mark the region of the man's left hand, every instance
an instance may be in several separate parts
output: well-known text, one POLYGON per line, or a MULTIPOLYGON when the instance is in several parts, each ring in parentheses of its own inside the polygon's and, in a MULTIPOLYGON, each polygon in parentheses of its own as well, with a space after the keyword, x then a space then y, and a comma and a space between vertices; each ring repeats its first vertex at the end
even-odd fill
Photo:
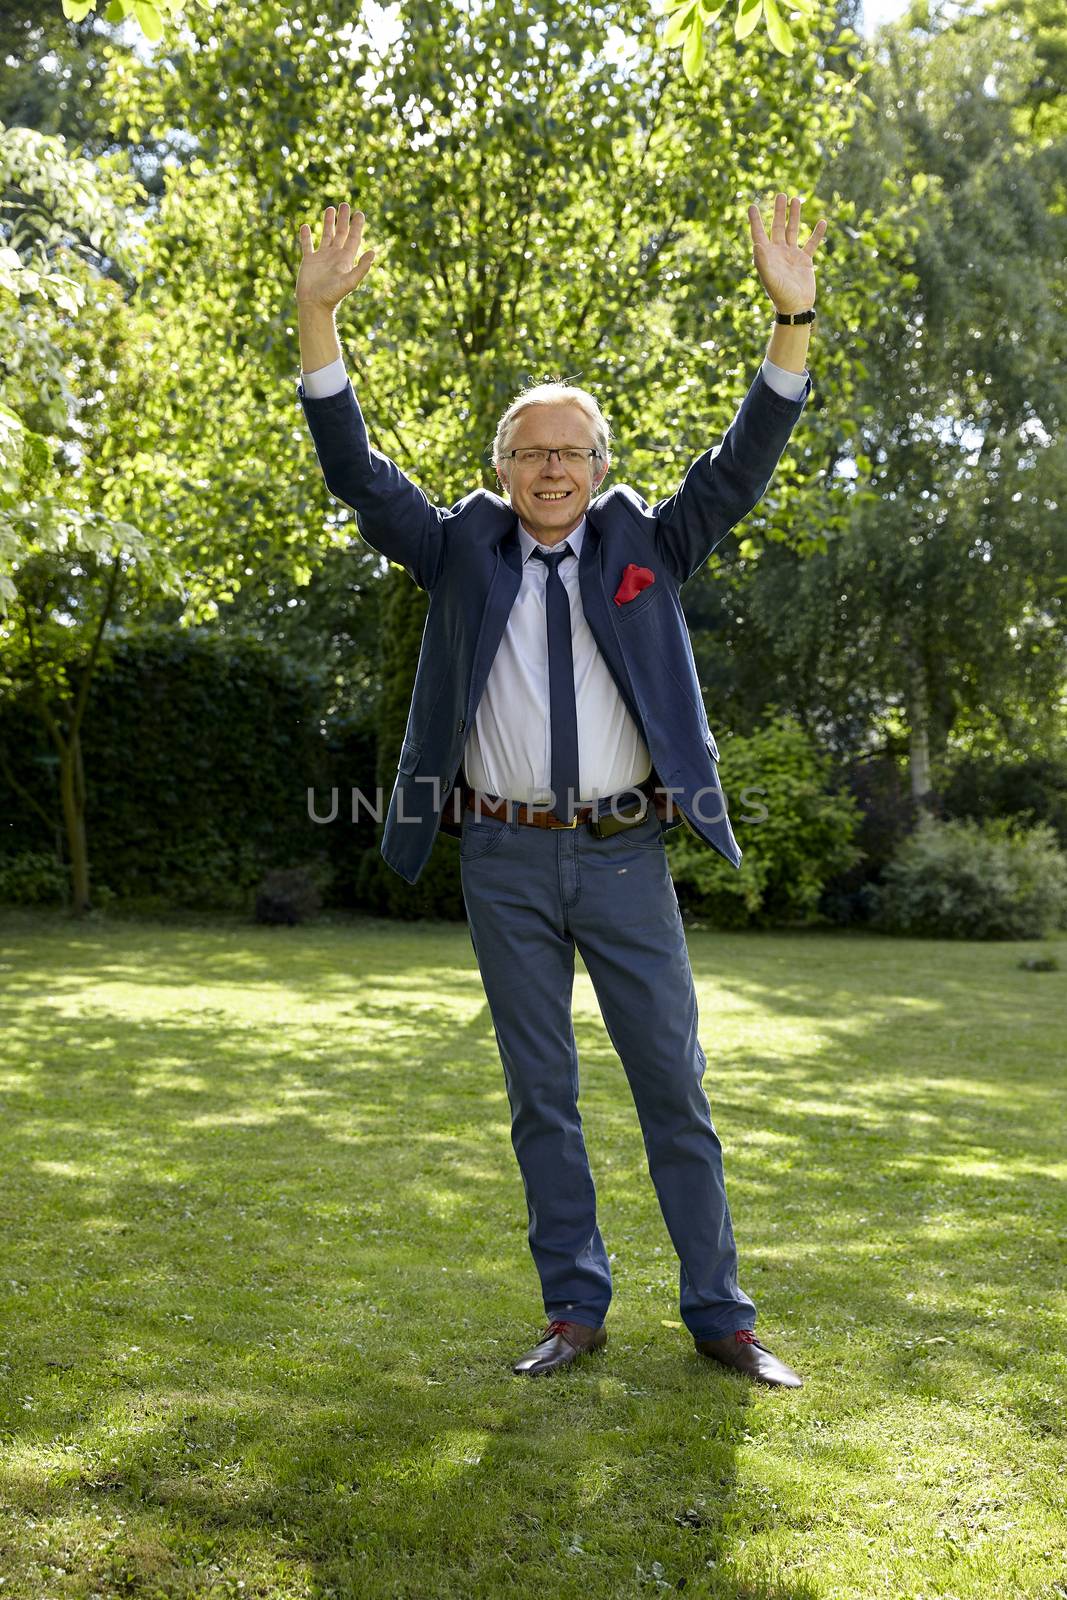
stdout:
POLYGON ((800 226, 801 200, 795 196, 790 200, 780 191, 776 196, 770 239, 765 232, 759 206, 754 203, 748 209, 755 264, 760 277, 777 311, 789 314, 809 309, 815 302, 815 279, 813 257, 827 230, 826 218, 821 218, 804 245, 798 248, 797 241, 800 226))

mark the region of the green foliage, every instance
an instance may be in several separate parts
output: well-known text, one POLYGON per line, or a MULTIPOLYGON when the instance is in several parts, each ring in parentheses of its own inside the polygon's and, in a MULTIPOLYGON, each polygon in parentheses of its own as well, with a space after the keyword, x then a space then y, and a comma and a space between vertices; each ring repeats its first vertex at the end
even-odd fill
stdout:
MULTIPOLYGON (((84 559, 141 564, 159 586, 174 588, 174 573, 155 537, 107 509, 96 470, 67 471, 59 446, 72 436, 72 405, 80 397, 91 411, 89 400, 110 340, 126 332, 128 322, 115 285, 90 262, 104 253, 115 268, 127 268, 131 257, 122 237, 125 212, 144 191, 128 174, 71 155, 63 138, 0 124, 0 187, 10 198, 3 209, 10 215, 9 243, 0 248, 0 347, 5 399, 0 408, 0 637, 19 649, 21 616, 6 619, 17 591, 16 572, 48 569, 65 558, 77 567, 84 559), (86 340, 85 361, 80 361, 79 340, 86 340)), ((82 636, 65 615, 67 639, 82 636)))
MULTIPOLYGON (((687 82, 646 0, 556 8, 406 4, 399 44, 383 53, 361 39, 353 78, 351 9, 334 3, 253 9, 228 1, 190 10, 168 48, 167 71, 116 43, 93 110, 111 121, 117 149, 91 166, 10 128, 8 175, 23 236, 7 255, 5 400, 19 421, 0 425, 0 501, 20 501, 19 539, 44 531, 60 545, 19 569, 60 684, 83 649, 113 571, 121 580, 111 615, 135 617, 153 575, 133 544, 93 548, 121 522, 180 570, 185 618, 246 619, 267 637, 315 570, 355 573, 369 621, 402 573, 381 581, 347 514, 326 496, 292 389, 298 361, 292 301, 299 222, 344 197, 368 209, 376 280, 343 310, 341 334, 374 440, 443 503, 493 479, 484 462, 493 423, 519 383, 551 371, 570 374, 602 395, 619 441, 612 474, 651 496, 674 488, 694 454, 717 439, 762 351, 771 312, 752 269, 745 207, 773 186, 798 190, 830 223, 811 361, 816 393, 729 567, 730 547, 687 591, 687 613, 708 609, 707 637, 696 641, 702 679, 726 723, 749 732, 769 700, 817 720, 835 751, 860 749, 903 717, 913 685, 925 691, 934 753, 952 722, 983 705, 1047 706, 1062 683, 1062 550, 1063 438, 1063 162, 1053 90, 1062 19, 1038 4, 981 19, 953 28, 918 12, 871 68, 828 12, 801 21, 812 48, 794 53, 784 94, 779 57, 736 47, 726 15, 706 33, 706 71, 687 82), (132 150, 159 184, 149 208, 122 170, 132 150), (792 557, 815 547, 831 555, 815 569, 792 557), (604 42, 615 33, 631 52, 625 63, 604 42), (765 565, 766 589, 745 585, 765 565)), ((382 769, 389 784, 417 650, 413 612, 380 684, 382 769)), ((0 628, 3 670, 20 694, 28 683, 25 627, 0 628)), ((349 847, 337 880, 353 893, 364 843, 341 825, 321 832, 349 847)), ((368 677, 365 658, 342 692, 355 700, 368 677)), ((339 634, 339 671, 354 658, 339 634)))
MULTIPOLYGON (((853 475, 847 520, 826 533, 825 548, 801 559, 790 546, 742 538, 736 558, 724 557, 719 583, 698 579, 685 595, 702 682, 726 725, 748 731, 768 701, 817 721, 823 738, 840 758, 926 733, 936 787, 944 754, 964 730, 992 723, 1017 753, 1050 741, 1067 671, 1067 517, 1067 321, 1061 313, 1065 295, 1067 140, 1045 145, 1022 126, 1027 99, 1044 92, 1036 29, 1028 33, 1014 5, 956 28, 926 18, 886 30, 865 90, 875 103, 832 156, 820 184, 857 204, 873 187, 907 201, 913 235, 906 248, 878 245, 891 270, 891 289, 871 296, 876 335, 863 353, 858 391, 844 406, 856 419, 853 433, 830 444, 824 468, 831 478, 853 475)), ((825 341, 816 333, 811 352, 816 394, 824 371, 825 341)), ((786 455, 794 461, 808 424, 808 413, 786 455)))
POLYGON ((65 901, 69 888, 67 871, 54 855, 38 851, 22 851, 12 856, 0 857, 0 903, 23 905, 53 904, 65 901))
POLYGON ((380 623, 379 646, 383 686, 378 718, 378 780, 388 791, 396 774, 415 682, 416 670, 428 606, 427 594, 416 586, 401 567, 391 564, 379 608, 380 623))
POLYGON ((459 870, 459 842, 453 836, 438 834, 429 858, 415 885, 408 884, 385 863, 377 845, 365 852, 360 863, 357 885, 357 904, 370 913, 405 921, 432 920, 464 920, 466 916, 459 870))
POLYGON ((1013 817, 1025 822, 1049 822, 1061 848, 1067 851, 1067 750, 1061 748, 1046 754, 1032 753, 1012 760, 982 753, 967 754, 956 759, 940 789, 942 809, 947 817, 980 819, 996 817, 1013 817))
MULTIPOLYGON (((86 766, 96 775, 88 795, 88 826, 97 846, 99 879, 119 899, 144 905, 249 910, 262 875, 270 868, 333 861, 342 868, 366 846, 368 829, 353 829, 346 804, 347 784, 368 784, 367 771, 338 772, 338 759, 330 754, 322 723, 323 686, 318 674, 259 640, 221 637, 209 630, 176 630, 160 625, 116 640, 109 658, 96 675, 84 740, 86 766), (339 789, 338 819, 318 826, 308 816, 307 790, 314 787, 317 813, 327 815, 330 788, 339 789)), ((5 745, 8 783, 0 766, 0 801, 19 806, 22 827, 7 838, 8 857, 34 819, 27 794, 45 809, 51 801, 40 759, 46 747, 25 741, 35 727, 20 704, 0 708, 0 744, 5 745)))
POLYGON ((1027 829, 1010 818, 941 821, 925 815, 914 833, 904 842, 885 872, 883 885, 875 889, 875 924, 886 932, 945 938, 1012 939, 1043 937, 1067 924, 1067 856, 1057 845, 1055 833, 1046 822, 1027 829))
MULTIPOLYGON (((129 20, 137 23, 148 42, 157 43, 163 38, 165 18, 169 24, 177 23, 186 7, 196 4, 203 4, 205 0, 109 0, 103 11, 104 20, 114 25, 129 20)), ((97 9, 99 0, 61 0, 63 15, 73 22, 80 22, 97 9)))
POLYGON ((839 927, 868 923, 872 906, 871 886, 877 883, 899 844, 916 826, 920 810, 910 791, 906 760, 891 748, 850 758, 843 772, 844 782, 860 808, 860 820, 854 841, 862 854, 851 867, 834 875, 826 884, 819 905, 820 913, 839 927))
MULTIPOLYGON (((720 16, 726 7, 726 0, 656 0, 655 11, 669 18, 662 39, 666 47, 681 46, 683 71, 689 84, 696 84, 705 61, 706 31, 720 16)), ((796 48, 793 34, 775 0, 738 0, 732 31, 734 40, 743 40, 755 30, 762 18, 766 19, 768 38, 776 51, 790 57, 796 48)), ((788 10, 800 12, 806 22, 818 13, 817 0, 789 0, 788 10)), ((74 0, 64 0, 65 5, 74 0)))
MULTIPOLYGON (((772 539, 824 538, 845 498, 820 475, 831 437, 850 430, 856 364, 893 285, 892 267, 903 238, 902 208, 885 196, 843 204, 818 186, 818 150, 839 143, 856 113, 852 60, 829 56, 820 36, 813 59, 794 62, 790 94, 783 97, 776 65, 721 41, 715 73, 697 95, 665 68, 645 0, 548 8, 410 4, 403 37, 388 52, 361 46, 357 95, 346 51, 352 16, 301 1, 285 15, 223 4, 207 19, 192 13, 166 73, 118 60, 110 87, 117 134, 182 126, 202 147, 170 180, 166 200, 147 228, 144 293, 160 383, 146 385, 140 421, 153 447, 185 465, 171 505, 179 519, 225 529, 239 504, 249 540, 283 528, 313 566, 328 540, 328 502, 292 389, 299 357, 292 310, 300 223, 343 197, 366 211, 375 271, 339 315, 339 333, 375 446, 393 457, 437 502, 451 504, 478 484, 496 485, 486 454, 498 416, 523 382, 551 371, 576 375, 604 399, 624 453, 614 472, 649 496, 669 493, 726 426, 764 350, 772 312, 753 265, 746 206, 779 181, 811 193, 812 215, 828 215, 820 386, 837 400, 833 421, 809 407, 803 439, 779 472, 757 517, 772 539), (634 46, 624 70, 603 43, 615 29, 634 46), (240 100, 241 117, 219 118, 221 89, 240 100), (530 38, 543 29, 533 73, 530 38)), ((224 574, 230 593, 261 575, 236 559, 224 574)))
POLYGON ((853 797, 832 788, 831 762, 794 718, 780 713, 749 737, 735 736, 724 744, 720 773, 734 831, 744 855, 738 871, 685 827, 666 836, 670 865, 680 902, 717 927, 763 926, 818 920, 818 903, 826 881, 856 863, 860 853, 853 841, 860 811, 853 797))
POLYGON ((389 867, 379 853, 384 828, 384 814, 395 777, 407 722, 428 602, 427 597, 400 567, 391 564, 381 605, 380 651, 383 688, 379 711, 377 781, 383 796, 383 823, 377 827, 377 844, 366 851, 359 863, 356 885, 356 903, 374 914, 408 920, 425 918, 454 920, 465 918, 459 869, 458 840, 440 834, 416 885, 410 885, 389 867))
POLYGON ((87 763, 97 776, 89 800, 88 823, 101 855, 101 875, 116 892, 162 894, 171 904, 246 909, 266 867, 295 865, 325 850, 328 829, 310 822, 306 802, 307 788, 325 789, 327 775, 316 717, 322 692, 315 675, 259 641, 221 639, 208 631, 147 630, 116 647, 113 663, 95 691, 87 763))
POLYGON ((323 872, 321 862, 285 868, 275 868, 267 872, 257 891, 253 918, 259 923, 293 925, 313 919, 322 908, 322 889, 328 880, 328 872, 323 872))
MULTIPOLYGON (((667 46, 682 44, 683 50, 683 67, 688 81, 695 84, 705 59, 705 29, 718 18, 725 7, 725 0, 657 0, 653 10, 670 18, 662 42, 667 46)), ((163 38, 166 24, 177 23, 185 10, 196 4, 205 5, 207 0, 109 0, 102 15, 107 22, 115 24, 129 19, 139 25, 146 39, 156 44, 163 38)), ((781 55, 791 56, 795 48, 795 40, 776 0, 738 0, 732 31, 734 40, 741 41, 755 30, 761 18, 765 18, 770 42, 781 55)), ((100 0, 61 0, 63 16, 78 23, 97 10, 100 0)), ((818 11, 816 0, 789 0, 787 10, 800 12, 807 20, 818 11)))

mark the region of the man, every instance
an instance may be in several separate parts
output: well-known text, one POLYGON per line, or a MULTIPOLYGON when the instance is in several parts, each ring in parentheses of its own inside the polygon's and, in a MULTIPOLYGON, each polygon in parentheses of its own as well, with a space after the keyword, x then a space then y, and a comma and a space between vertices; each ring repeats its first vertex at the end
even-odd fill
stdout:
POLYGON ((805 360, 815 297, 813 255, 827 228, 824 218, 799 249, 800 200, 778 193, 769 240, 755 204, 748 210, 756 267, 778 314, 766 359, 718 448, 698 458, 675 494, 651 507, 627 485, 592 500, 609 468, 609 429, 592 394, 566 385, 540 384, 511 403, 497 429, 493 462, 510 503, 480 488, 450 508, 437 507, 386 457, 371 448, 333 327, 335 306, 368 274, 375 252, 358 258, 365 215, 327 207, 317 251, 304 223, 297 286, 302 376, 298 391, 328 488, 352 507, 367 543, 405 568, 430 597, 413 698, 382 844, 382 856, 407 881, 416 882, 440 828, 459 837, 461 879, 471 938, 494 1023, 512 1114, 512 1139, 526 1192, 531 1246, 549 1325, 511 1370, 526 1377, 551 1372, 604 1345, 612 1284, 578 1112, 578 1062, 571 1016, 575 948, 580 950, 633 1094, 659 1204, 680 1261, 680 1311, 698 1352, 767 1384, 799 1388, 802 1379, 754 1335, 755 1304, 741 1288, 719 1141, 701 1082, 705 1069, 692 974, 662 833, 684 821, 737 867, 741 859, 717 776, 718 751, 707 721, 678 592, 732 527, 758 503, 812 387, 805 360))

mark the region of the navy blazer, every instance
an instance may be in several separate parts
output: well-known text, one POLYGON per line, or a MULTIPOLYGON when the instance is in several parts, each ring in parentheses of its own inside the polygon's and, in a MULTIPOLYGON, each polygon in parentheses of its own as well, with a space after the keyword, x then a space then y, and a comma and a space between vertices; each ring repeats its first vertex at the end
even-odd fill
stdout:
MULTIPOLYGON (((725 536, 760 500, 812 389, 810 375, 800 400, 792 401, 772 389, 759 369, 720 444, 697 457, 674 494, 650 506, 631 486, 615 485, 590 502, 579 564, 580 591, 586 621, 652 757, 656 807, 664 832, 684 821, 736 868, 742 861, 717 775, 719 753, 705 712, 679 592, 725 536), (623 604, 614 599, 629 563, 650 569, 655 580, 623 604)), ((517 515, 501 497, 480 487, 449 508, 437 506, 390 459, 371 447, 351 380, 340 393, 316 400, 297 388, 327 488, 356 512, 358 529, 369 545, 405 570, 430 595, 413 695, 381 845, 384 861, 410 884, 417 881, 440 830, 458 838, 462 825, 463 749, 520 584, 522 567, 517 515)))

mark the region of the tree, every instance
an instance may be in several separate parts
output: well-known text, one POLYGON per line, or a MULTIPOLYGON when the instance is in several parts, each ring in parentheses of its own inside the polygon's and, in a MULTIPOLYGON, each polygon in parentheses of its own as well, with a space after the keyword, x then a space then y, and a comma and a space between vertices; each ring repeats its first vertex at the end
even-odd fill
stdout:
MULTIPOLYGON (((160 543, 120 515, 93 449, 94 427, 103 411, 118 430, 123 424, 92 396, 122 387, 111 375, 130 328, 119 286, 90 263, 102 249, 121 260, 119 205, 130 198, 129 180, 115 172, 105 179, 86 162, 69 159, 62 138, 0 127, 5 247, 0 252, 0 342, 6 400, 0 404, 0 694, 26 694, 46 727, 58 760, 61 801, 71 864, 74 909, 89 907, 89 871, 85 821, 86 782, 80 741, 91 687, 109 626, 129 592, 145 585, 164 591, 174 585, 175 572, 160 543), (75 373, 83 392, 76 396, 70 380, 75 373)), ((131 384, 117 402, 133 416, 131 384)))
POLYGON ((101 49, 112 30, 100 30, 93 17, 78 25, 65 20, 57 8, 43 8, 34 0, 6 0, 0 12, 0 123, 64 136, 89 155, 98 128, 93 95, 106 67, 101 49))
POLYGON ((1006 16, 991 16, 932 35, 914 27, 883 30, 868 87, 876 108, 835 163, 834 178, 847 195, 863 194, 872 182, 890 183, 905 197, 917 232, 908 255, 889 257, 897 290, 873 316, 857 408, 862 422, 854 447, 843 445, 833 470, 849 474, 854 490, 847 532, 829 539, 824 553, 802 563, 787 547, 766 548, 756 566, 744 544, 727 604, 706 610, 697 660, 746 728, 774 684, 776 704, 794 708, 844 755, 899 734, 910 750, 911 791, 918 802, 932 803, 951 738, 997 727, 1005 744, 1054 738, 1067 667, 1061 575, 1067 561, 1064 422, 1067 405, 1067 329, 1060 309, 1064 301, 1066 143, 1063 130, 1033 141, 1028 94, 1044 91, 1036 62, 1041 36, 1021 37, 1006 16))

